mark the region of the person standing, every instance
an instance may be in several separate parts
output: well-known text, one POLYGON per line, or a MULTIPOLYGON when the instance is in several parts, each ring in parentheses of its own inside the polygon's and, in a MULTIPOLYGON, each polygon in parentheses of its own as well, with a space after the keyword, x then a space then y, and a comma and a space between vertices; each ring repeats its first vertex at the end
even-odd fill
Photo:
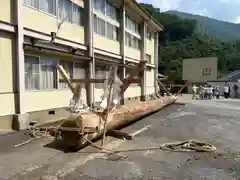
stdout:
POLYGON ((202 84, 199 88, 199 99, 202 100, 203 100, 204 92, 204 91, 202 84))
POLYGON ((212 88, 212 98, 215 99, 216 95, 216 87, 214 85, 212 88))
POLYGON ((219 99, 220 93, 220 89, 218 84, 216 87, 216 99, 219 99))
POLYGON ((210 84, 207 89, 208 93, 208 95, 207 99, 212 99, 212 86, 210 84))
POLYGON ((227 82, 224 87, 224 98, 227 99, 228 99, 229 91, 229 85, 228 87, 227 82))
POLYGON ((197 86, 195 86, 195 83, 192 88, 193 94, 192 99, 195 99, 193 98, 197 99, 196 95, 197 93, 197 86))

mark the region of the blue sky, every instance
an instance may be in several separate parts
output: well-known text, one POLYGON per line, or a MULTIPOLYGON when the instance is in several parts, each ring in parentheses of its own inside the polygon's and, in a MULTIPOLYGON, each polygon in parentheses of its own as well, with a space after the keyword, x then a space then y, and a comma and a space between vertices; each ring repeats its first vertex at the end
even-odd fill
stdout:
POLYGON ((240 23, 240 0, 136 0, 139 2, 151 3, 152 4, 156 7, 160 8, 161 11, 174 10, 195 14, 206 16, 217 19, 236 23, 240 23))

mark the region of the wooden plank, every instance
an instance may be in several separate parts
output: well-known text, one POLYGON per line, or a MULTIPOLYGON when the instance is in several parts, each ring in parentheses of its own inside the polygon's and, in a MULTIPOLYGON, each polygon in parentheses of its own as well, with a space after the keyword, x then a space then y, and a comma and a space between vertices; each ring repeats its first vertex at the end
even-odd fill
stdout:
POLYGON ((177 95, 181 94, 182 90, 188 85, 188 81, 185 82, 185 83, 176 94, 177 95))
POLYGON ((124 93, 131 83, 130 84, 130 80, 134 78, 137 74, 143 70, 144 70, 144 69, 146 62, 147 61, 141 61, 136 65, 135 69, 134 67, 130 74, 127 78, 125 83, 123 83, 123 85, 121 87, 122 93, 124 93))
POLYGON ((113 137, 121 139, 132 140, 133 137, 128 133, 118 130, 112 130, 107 133, 109 136, 113 136, 113 137))
POLYGON ((67 82, 68 86, 74 95, 75 91, 75 87, 72 83, 67 73, 64 68, 60 65, 57 65, 56 67, 57 69, 60 73, 64 80, 67 82))
MULTIPOLYGON (((71 79, 69 80, 73 83, 86 83, 84 84, 93 83, 105 83, 103 82, 107 79, 71 79)), ((127 82, 132 83, 141 83, 141 80, 139 79, 134 78, 136 79, 128 79, 120 80, 124 83, 129 83, 127 82)), ((68 80, 62 79, 60 79, 59 82, 66 83, 68 82, 68 80)))
POLYGON ((161 81, 157 79, 158 84, 160 89, 164 89, 162 90, 166 91, 167 95, 170 96, 171 94, 167 89, 161 82, 161 81))

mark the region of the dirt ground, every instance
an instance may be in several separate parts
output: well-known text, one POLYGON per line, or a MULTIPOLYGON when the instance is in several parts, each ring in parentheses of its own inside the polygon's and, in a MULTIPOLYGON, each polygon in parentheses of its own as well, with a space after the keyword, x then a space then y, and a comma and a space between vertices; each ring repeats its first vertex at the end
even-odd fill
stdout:
POLYGON ((147 117, 124 129, 125 132, 136 132, 147 126, 145 129, 132 140, 122 140, 108 137, 105 147, 115 149, 126 149, 156 147, 163 143, 193 139, 213 144, 217 147, 217 153, 175 152, 169 152, 158 150, 153 150, 129 152, 120 154, 122 158, 119 159, 113 156, 106 156, 106 154, 100 154, 96 149, 89 147, 74 153, 66 152, 63 142, 59 141, 55 142, 51 138, 38 140, 18 148, 12 148, 12 146, 29 138, 23 132, 13 133, 0 136, 0 180, 88 180, 111 180, 115 179, 120 180, 190 180, 236 180, 240 178, 240 100, 191 100, 190 96, 184 96, 180 98, 180 102, 187 102, 186 106, 178 105, 172 105, 159 112, 147 117))

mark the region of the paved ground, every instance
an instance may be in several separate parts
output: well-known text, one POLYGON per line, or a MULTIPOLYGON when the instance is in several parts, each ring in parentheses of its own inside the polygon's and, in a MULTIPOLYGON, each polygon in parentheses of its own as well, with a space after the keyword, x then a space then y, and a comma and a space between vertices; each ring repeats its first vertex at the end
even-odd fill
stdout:
POLYGON ((142 148, 158 146, 162 143, 176 141, 192 139, 199 140, 214 144, 218 149, 216 154, 206 153, 189 153, 169 152, 157 150, 153 151, 130 152, 120 154, 126 158, 117 160, 112 157, 108 157, 103 154, 96 153, 95 148, 89 147, 76 153, 65 153, 63 144, 60 142, 53 144, 51 139, 45 139, 39 140, 18 148, 12 148, 12 146, 20 141, 28 139, 23 132, 0 136, 0 180, 36 180, 89 180, 93 179, 98 180, 111 180, 116 179, 135 180, 172 180, 198 180, 233 180, 240 179, 240 110, 240 100, 214 100, 194 101, 188 96, 180 99, 181 101, 188 102, 187 106, 173 105, 130 126, 123 130, 131 133, 137 131, 147 125, 149 128, 130 141, 120 140, 108 137, 106 148, 125 149, 142 148))

